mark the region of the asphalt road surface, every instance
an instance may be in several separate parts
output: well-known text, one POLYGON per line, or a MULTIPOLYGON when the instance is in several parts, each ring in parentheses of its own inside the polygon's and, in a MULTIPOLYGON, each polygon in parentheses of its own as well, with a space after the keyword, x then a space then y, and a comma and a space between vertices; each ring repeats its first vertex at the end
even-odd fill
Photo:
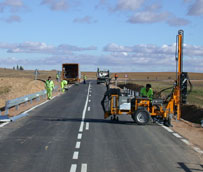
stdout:
POLYGON ((0 128, 0 172, 93 172, 177 172, 181 171, 186 172, 199 172, 203 171, 203 166, 199 154, 194 151, 191 147, 187 145, 166 130, 162 127, 156 124, 150 124, 146 126, 139 126, 133 123, 130 116, 122 115, 119 122, 113 122, 108 119, 104 121, 102 108, 100 103, 106 88, 103 84, 98 85, 92 81, 91 84, 82 84, 72 87, 64 94, 29 112, 29 116, 24 117, 14 122, 12 122, 0 128))

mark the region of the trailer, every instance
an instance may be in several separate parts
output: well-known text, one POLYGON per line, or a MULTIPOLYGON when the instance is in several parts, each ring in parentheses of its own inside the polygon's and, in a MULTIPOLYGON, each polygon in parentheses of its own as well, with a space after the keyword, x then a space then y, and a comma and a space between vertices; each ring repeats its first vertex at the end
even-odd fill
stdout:
POLYGON ((80 81, 80 77, 79 64, 77 63, 65 63, 63 64, 62 65, 62 71, 61 76, 62 80, 66 80, 69 82, 67 83, 78 84, 80 81))

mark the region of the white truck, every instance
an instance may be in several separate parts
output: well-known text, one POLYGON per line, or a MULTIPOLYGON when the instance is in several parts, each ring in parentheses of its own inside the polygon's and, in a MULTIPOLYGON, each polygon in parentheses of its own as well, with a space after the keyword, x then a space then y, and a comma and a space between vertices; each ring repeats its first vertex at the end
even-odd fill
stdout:
POLYGON ((97 84, 103 83, 107 82, 105 81, 110 78, 110 74, 109 70, 100 70, 98 67, 97 72, 97 84))

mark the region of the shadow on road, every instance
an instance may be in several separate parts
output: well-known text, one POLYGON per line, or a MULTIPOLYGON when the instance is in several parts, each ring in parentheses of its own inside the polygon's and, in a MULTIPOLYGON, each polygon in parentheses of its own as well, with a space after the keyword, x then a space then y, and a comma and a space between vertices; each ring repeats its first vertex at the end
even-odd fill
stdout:
POLYGON ((196 171, 199 172, 203 172, 203 164, 198 164, 190 163, 178 162, 179 167, 177 168, 180 168, 184 170, 186 172, 192 172, 196 171))
MULTIPOLYGON (((142 125, 137 125, 135 122, 131 121, 127 121, 121 120, 117 121, 105 119, 97 119, 89 118, 85 118, 84 122, 95 123, 103 123, 112 124, 133 125, 140 126, 142 125)), ((68 118, 58 117, 56 118, 52 117, 50 118, 41 118, 39 119, 35 118, 35 120, 51 121, 52 122, 81 122, 82 120, 82 118, 68 118)), ((147 125, 154 126, 158 126, 158 125, 154 123, 151 123, 147 125)))

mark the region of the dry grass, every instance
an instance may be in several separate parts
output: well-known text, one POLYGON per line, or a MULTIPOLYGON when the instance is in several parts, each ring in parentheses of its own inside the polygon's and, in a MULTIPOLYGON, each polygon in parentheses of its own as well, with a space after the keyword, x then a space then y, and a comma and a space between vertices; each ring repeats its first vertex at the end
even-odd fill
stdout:
MULTIPOLYGON (((150 80, 148 81, 155 80, 161 80, 159 81, 166 80, 175 80, 176 76, 177 75, 173 72, 127 72, 123 73, 117 73, 119 79, 124 79, 126 74, 127 74, 128 78, 128 80, 150 80)), ((188 73, 190 77, 191 80, 203 80, 203 73, 188 73)), ((96 72, 83 72, 80 74, 86 74, 88 78, 95 78, 96 80, 96 72)), ((111 73, 111 77, 114 78, 115 73, 111 73)))

